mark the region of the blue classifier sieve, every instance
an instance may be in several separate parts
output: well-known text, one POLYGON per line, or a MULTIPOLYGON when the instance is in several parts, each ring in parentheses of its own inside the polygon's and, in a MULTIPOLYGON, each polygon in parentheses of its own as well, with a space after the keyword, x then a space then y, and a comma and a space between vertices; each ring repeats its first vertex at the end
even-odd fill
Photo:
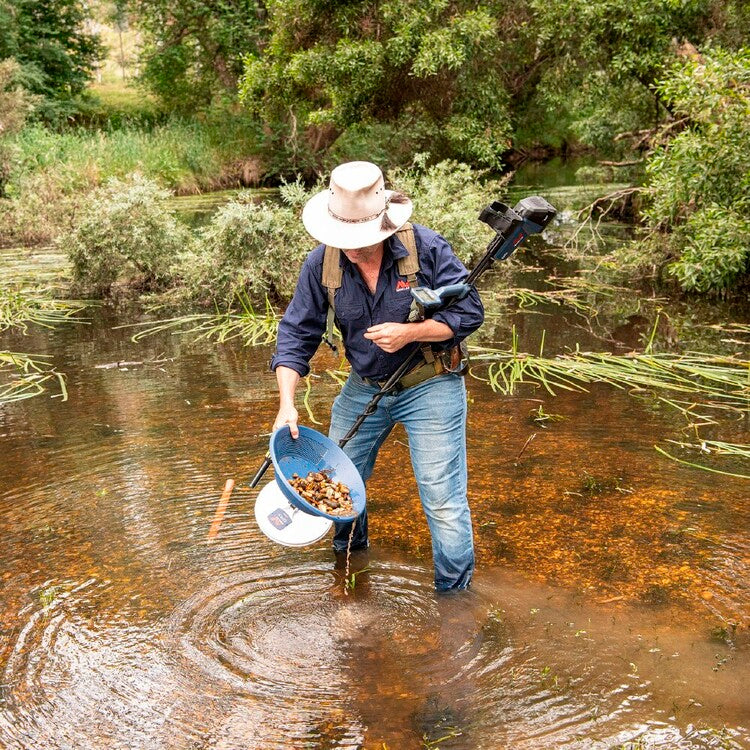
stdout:
POLYGON ((299 436, 296 440, 292 437, 288 426, 283 426, 273 433, 270 440, 270 454, 274 466, 277 484, 292 506, 311 515, 320 516, 336 521, 352 521, 364 511, 366 502, 364 483, 354 464, 338 445, 322 434, 313 429, 303 426, 299 426, 299 436), (326 469, 332 480, 345 484, 349 487, 355 514, 347 517, 324 513, 301 497, 292 487, 289 481, 295 473, 304 478, 310 472, 319 472, 326 469))

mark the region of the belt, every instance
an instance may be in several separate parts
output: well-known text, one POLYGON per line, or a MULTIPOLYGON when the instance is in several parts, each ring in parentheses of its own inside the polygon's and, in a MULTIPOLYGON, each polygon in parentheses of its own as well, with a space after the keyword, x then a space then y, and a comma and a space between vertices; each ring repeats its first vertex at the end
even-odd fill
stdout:
MULTIPOLYGON (((393 392, 397 393, 445 373, 454 371, 451 366, 456 357, 460 352, 458 346, 436 354, 433 362, 421 362, 397 381, 393 388, 393 392), (449 363, 448 367, 444 364, 444 359, 449 363)), ((369 385, 380 388, 386 384, 387 379, 379 381, 368 378, 361 379, 369 385)), ((457 370, 456 375, 464 373, 457 370)))

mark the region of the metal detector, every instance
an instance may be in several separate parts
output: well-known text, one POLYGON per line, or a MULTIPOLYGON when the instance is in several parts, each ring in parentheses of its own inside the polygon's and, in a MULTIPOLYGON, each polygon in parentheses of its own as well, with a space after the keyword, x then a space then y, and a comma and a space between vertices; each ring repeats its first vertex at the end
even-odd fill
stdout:
MULTIPOLYGON (((469 274, 465 282, 434 289, 426 287, 416 287, 411 290, 414 298, 430 313, 450 307, 453 303, 466 297, 478 279, 495 261, 507 259, 529 235, 541 233, 556 215, 557 211, 550 203, 540 196, 530 196, 521 200, 512 208, 496 200, 483 209, 478 218, 492 228, 496 234, 489 244, 486 252, 469 274)), ((353 438, 367 417, 374 413, 380 400, 394 389, 399 381, 413 366, 418 357, 423 356, 418 346, 387 380, 375 394, 338 445, 342 448, 353 438)), ((256 486, 273 461, 269 454, 249 484, 252 489, 256 486)))

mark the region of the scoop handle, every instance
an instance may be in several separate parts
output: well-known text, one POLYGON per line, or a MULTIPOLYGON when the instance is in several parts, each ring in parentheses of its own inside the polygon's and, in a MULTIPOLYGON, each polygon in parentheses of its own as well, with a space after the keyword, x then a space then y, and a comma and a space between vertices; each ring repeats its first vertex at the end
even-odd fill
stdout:
POLYGON ((267 453, 264 460, 262 464, 253 478, 249 484, 250 488, 256 487, 260 480, 268 469, 272 462, 271 458, 270 453, 267 453))

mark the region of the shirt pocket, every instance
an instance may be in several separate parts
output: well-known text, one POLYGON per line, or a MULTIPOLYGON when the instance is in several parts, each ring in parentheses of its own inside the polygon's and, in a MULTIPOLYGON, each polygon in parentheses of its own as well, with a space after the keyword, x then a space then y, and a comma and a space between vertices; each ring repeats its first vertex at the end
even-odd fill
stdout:
POLYGON ((411 308, 412 296, 409 289, 402 289, 404 290, 393 291, 386 300, 385 304, 385 308, 388 315, 388 321, 393 322, 402 323, 407 322, 409 314, 411 308))
POLYGON ((335 317, 343 323, 354 323, 361 320, 365 315, 364 303, 353 300, 346 300, 341 302, 335 301, 335 317))

